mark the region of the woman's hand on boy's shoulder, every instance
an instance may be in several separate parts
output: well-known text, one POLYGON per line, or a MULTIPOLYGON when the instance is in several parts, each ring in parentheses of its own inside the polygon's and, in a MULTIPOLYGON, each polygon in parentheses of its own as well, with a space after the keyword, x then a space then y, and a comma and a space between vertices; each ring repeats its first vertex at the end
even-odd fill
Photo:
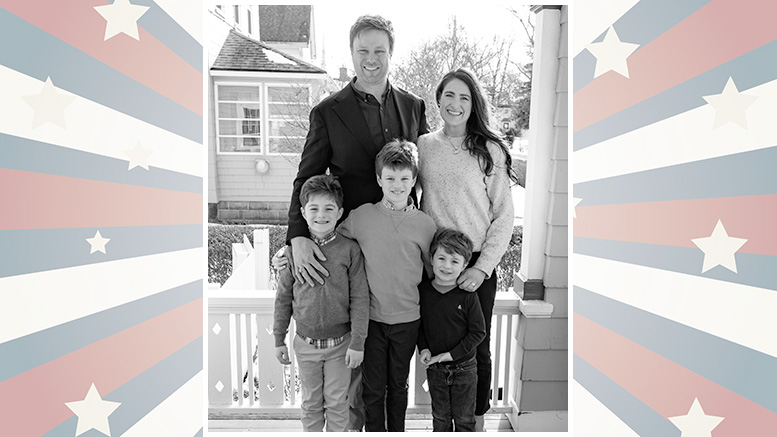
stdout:
POLYGON ((457 280, 457 284, 461 289, 466 291, 473 292, 477 290, 481 286, 484 281, 486 274, 482 271, 475 267, 471 267, 464 270, 459 276, 457 280))

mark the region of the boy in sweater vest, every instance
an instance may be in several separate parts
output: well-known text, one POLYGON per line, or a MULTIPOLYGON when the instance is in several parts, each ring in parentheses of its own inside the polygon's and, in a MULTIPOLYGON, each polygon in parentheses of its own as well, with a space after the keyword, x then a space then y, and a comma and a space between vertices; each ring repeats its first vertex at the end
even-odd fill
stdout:
MULTIPOLYGON (((344 432, 348 426, 349 416, 348 391, 352 370, 362 363, 369 315, 369 295, 362 254, 357 243, 335 233, 336 222, 343 214, 343 194, 339 182, 332 176, 322 175, 309 178, 302 187, 300 196, 302 214, 308 225, 312 239, 326 255, 326 261, 322 262, 330 274, 324 284, 315 283, 314 287, 294 279, 293 265, 280 271, 275 303, 273 332, 275 336, 276 357, 283 364, 290 364, 289 353, 285 341, 292 314, 296 320, 297 334, 293 341, 299 367, 302 392, 303 431, 322 431, 325 423, 328 432, 344 432)), ((286 259, 292 260, 291 253, 287 253, 286 259)))
POLYGON ((339 233, 358 242, 364 255, 366 272, 370 293, 369 326, 362 369, 362 386, 366 420, 366 432, 404 431, 410 361, 414 352, 420 324, 420 313, 418 285, 423 278, 425 265, 429 269, 428 250, 437 227, 429 216, 417 209, 409 196, 416 182, 418 163, 418 153, 415 144, 404 140, 393 140, 384 146, 377 156, 375 165, 378 182, 383 192, 383 200, 374 204, 365 204, 352 211, 338 229, 339 233))
POLYGON ((485 338, 485 323, 477 294, 462 290, 457 285, 457 279, 472 255, 473 244, 464 233, 450 229, 440 229, 431 244, 433 280, 425 280, 419 286, 422 325, 418 339, 419 360, 427 366, 427 379, 432 402, 433 432, 469 431, 475 431, 475 407, 477 380, 476 348, 485 338))

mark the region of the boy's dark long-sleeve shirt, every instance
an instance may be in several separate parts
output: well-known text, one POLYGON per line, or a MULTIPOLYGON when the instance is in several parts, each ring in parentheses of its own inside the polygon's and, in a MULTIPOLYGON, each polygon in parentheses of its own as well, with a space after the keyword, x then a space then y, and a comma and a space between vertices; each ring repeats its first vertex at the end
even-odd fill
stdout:
POLYGON ((419 331, 418 346, 419 351, 428 348, 433 356, 450 351, 453 364, 464 361, 475 356, 477 346, 485 339, 485 323, 478 297, 476 293, 465 291, 455 287, 446 293, 441 293, 435 289, 430 280, 424 280, 419 286, 421 314, 421 327, 419 331))

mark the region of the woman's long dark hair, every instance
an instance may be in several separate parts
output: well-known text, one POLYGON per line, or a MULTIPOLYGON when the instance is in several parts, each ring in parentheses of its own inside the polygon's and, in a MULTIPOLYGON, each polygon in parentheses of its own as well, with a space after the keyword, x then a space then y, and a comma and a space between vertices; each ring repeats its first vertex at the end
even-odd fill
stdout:
POLYGON ((453 79, 459 79, 467 85, 471 94, 472 109, 466 124, 466 134, 464 145, 471 155, 477 157, 482 171, 487 177, 492 174, 494 165, 493 158, 489 152, 486 143, 490 141, 498 145, 505 156, 505 163, 507 172, 510 179, 516 185, 519 180, 518 174, 512 167, 512 158, 505 140, 500 133, 491 127, 489 121, 489 106, 484 89, 471 70, 464 68, 458 68, 445 74, 436 89, 436 100, 439 106, 442 93, 446 85, 453 79))

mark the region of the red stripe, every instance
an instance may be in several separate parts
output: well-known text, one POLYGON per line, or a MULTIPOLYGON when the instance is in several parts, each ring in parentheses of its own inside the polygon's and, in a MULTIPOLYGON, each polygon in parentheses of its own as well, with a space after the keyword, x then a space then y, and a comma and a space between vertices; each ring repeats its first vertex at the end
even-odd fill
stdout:
POLYGON ((202 195, 198 193, 188 193, 169 190, 90 180, 0 168, 0 204, 4 205, 4 213, 0 215, 0 230, 61 228, 195 224, 202 223, 202 195))
POLYGON ((9 436, 28 435, 41 435, 74 415, 65 403, 84 399, 92 383, 96 386, 102 398, 191 342, 202 336, 202 298, 152 319, 0 383, 0 393, 6 401, 0 411, 0 434, 9 436))
POLYGON ((48 1, 40 0, 0 0, 0 6, 45 31, 177 103, 198 115, 202 116, 202 74, 154 37, 138 25, 139 41, 122 33, 104 41, 107 22, 93 7, 109 5, 108 1, 92 0, 48 1))
POLYGON ((764 430, 777 430, 777 415, 769 410, 624 337, 576 313, 573 318, 574 346, 575 353, 659 414, 665 417, 683 416, 687 414, 695 398, 699 398, 704 414, 726 418, 712 431, 715 436, 764 435, 764 430))
POLYGON ((761 195, 704 199, 589 206, 577 206, 573 230, 575 237, 582 237, 682 247, 698 247, 690 240, 710 236, 719 219, 729 236, 748 240, 737 252, 777 256, 777 195, 761 195))
MULTIPOLYGON (((726 0, 714 0, 648 44, 640 48, 628 58, 629 79, 612 71, 600 76, 575 93, 573 113, 574 131, 580 130, 759 47, 777 39, 777 29, 774 25, 774 18, 777 14, 777 1, 741 0, 735 4, 726 0)), ((720 87, 721 92, 726 82, 721 82, 720 87)))

